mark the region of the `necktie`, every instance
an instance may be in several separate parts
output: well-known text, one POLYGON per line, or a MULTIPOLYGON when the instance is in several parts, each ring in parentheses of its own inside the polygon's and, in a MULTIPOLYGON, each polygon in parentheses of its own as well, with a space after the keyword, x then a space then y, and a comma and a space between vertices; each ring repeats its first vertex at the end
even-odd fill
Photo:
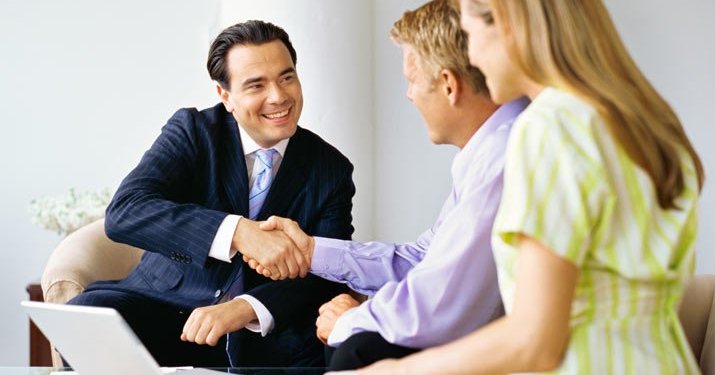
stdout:
MULTIPOLYGON (((253 184, 249 192, 249 218, 254 221, 259 213, 267 195, 273 178, 272 168, 273 158, 277 152, 275 149, 261 149, 255 152, 256 157, 253 170, 254 176, 253 184)), ((228 291, 228 298, 231 299, 243 293, 242 268, 239 263, 239 269, 228 291)))
POLYGON ((256 158, 254 165, 254 170, 255 176, 254 181, 249 193, 249 218, 254 221, 257 217, 268 193, 273 177, 272 169, 273 159, 274 155, 278 152, 274 149, 261 149, 255 152, 256 158))

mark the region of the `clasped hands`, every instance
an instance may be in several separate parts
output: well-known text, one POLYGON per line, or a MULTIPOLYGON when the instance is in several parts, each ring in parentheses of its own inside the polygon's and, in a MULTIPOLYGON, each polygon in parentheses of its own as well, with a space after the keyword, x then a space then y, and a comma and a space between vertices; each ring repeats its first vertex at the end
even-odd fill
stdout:
POLYGON ((314 239, 303 231, 295 221, 275 216, 271 216, 267 221, 257 222, 245 219, 240 220, 234 235, 234 245, 242 255, 245 262, 253 269, 264 276, 276 280, 281 280, 289 278, 304 277, 308 274, 314 246, 314 239))
MULTIPOLYGON (((297 223, 289 219, 273 216, 264 222, 257 222, 246 219, 241 219, 235 231, 232 246, 242 252, 243 260, 253 269, 259 273, 274 280, 307 276, 314 248, 314 239, 303 232, 297 223)), ((236 299, 224 303, 195 309, 185 324, 181 336, 182 340, 215 346, 221 337, 227 333, 236 331, 243 328, 250 322, 258 318, 256 313, 247 301, 242 299, 236 299)), ((319 310, 320 316, 316 321, 317 333, 318 338, 325 343, 339 317, 348 310, 360 304, 347 294, 341 294, 323 305, 319 310)))

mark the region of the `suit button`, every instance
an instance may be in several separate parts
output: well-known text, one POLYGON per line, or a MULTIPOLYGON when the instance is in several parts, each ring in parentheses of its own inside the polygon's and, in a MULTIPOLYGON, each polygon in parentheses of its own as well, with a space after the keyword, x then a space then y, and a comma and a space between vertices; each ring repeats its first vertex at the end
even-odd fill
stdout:
POLYGON ((221 289, 219 289, 215 291, 214 297, 217 298, 219 297, 221 293, 221 289))

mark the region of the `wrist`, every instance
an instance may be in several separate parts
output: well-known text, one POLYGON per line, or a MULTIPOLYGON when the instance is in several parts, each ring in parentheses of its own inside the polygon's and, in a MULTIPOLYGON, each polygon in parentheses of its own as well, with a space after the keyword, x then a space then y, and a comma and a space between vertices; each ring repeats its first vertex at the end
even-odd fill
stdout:
POLYGON ((305 254, 308 265, 310 267, 312 263, 312 260, 314 252, 315 244, 315 239, 312 235, 307 238, 309 239, 308 244, 306 251, 306 254, 305 254))
POLYGON ((245 242, 246 233, 251 223, 251 220, 244 218, 240 218, 236 226, 232 240, 231 245, 232 249, 234 249, 242 253, 243 245, 245 242))
POLYGON ((253 307, 246 299, 239 297, 232 299, 233 307, 238 315, 241 317, 242 325, 243 326, 253 321, 258 320, 257 314, 253 307))

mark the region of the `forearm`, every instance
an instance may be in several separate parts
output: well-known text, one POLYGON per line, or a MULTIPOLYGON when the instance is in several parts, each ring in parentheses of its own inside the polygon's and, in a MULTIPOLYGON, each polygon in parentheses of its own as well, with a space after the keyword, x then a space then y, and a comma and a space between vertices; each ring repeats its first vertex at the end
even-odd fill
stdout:
POLYGON ((289 326, 292 321, 317 317, 319 307, 337 295, 347 291, 346 286, 324 280, 312 275, 305 278, 269 282, 245 292, 261 302, 271 314, 275 323, 274 331, 279 331, 289 326))
POLYGON ((508 317, 504 317, 465 337, 451 343, 430 349, 405 358, 401 362, 406 374, 502 374, 525 371, 537 371, 532 354, 523 331, 518 330, 508 317))
POLYGON ((373 294, 387 282, 400 280, 424 257, 425 249, 415 244, 395 244, 376 242, 361 243, 357 242, 316 237, 311 263, 311 273, 328 280, 347 284, 350 288, 364 294, 373 294))
POLYGON ((189 253, 195 261, 203 264, 217 230, 219 226, 227 214, 219 211, 212 210, 193 204, 179 204, 160 197, 146 191, 140 191, 134 190, 130 193, 119 191, 106 211, 105 230, 108 237, 114 241, 124 243, 150 251, 161 253, 168 256, 172 252, 189 253))

